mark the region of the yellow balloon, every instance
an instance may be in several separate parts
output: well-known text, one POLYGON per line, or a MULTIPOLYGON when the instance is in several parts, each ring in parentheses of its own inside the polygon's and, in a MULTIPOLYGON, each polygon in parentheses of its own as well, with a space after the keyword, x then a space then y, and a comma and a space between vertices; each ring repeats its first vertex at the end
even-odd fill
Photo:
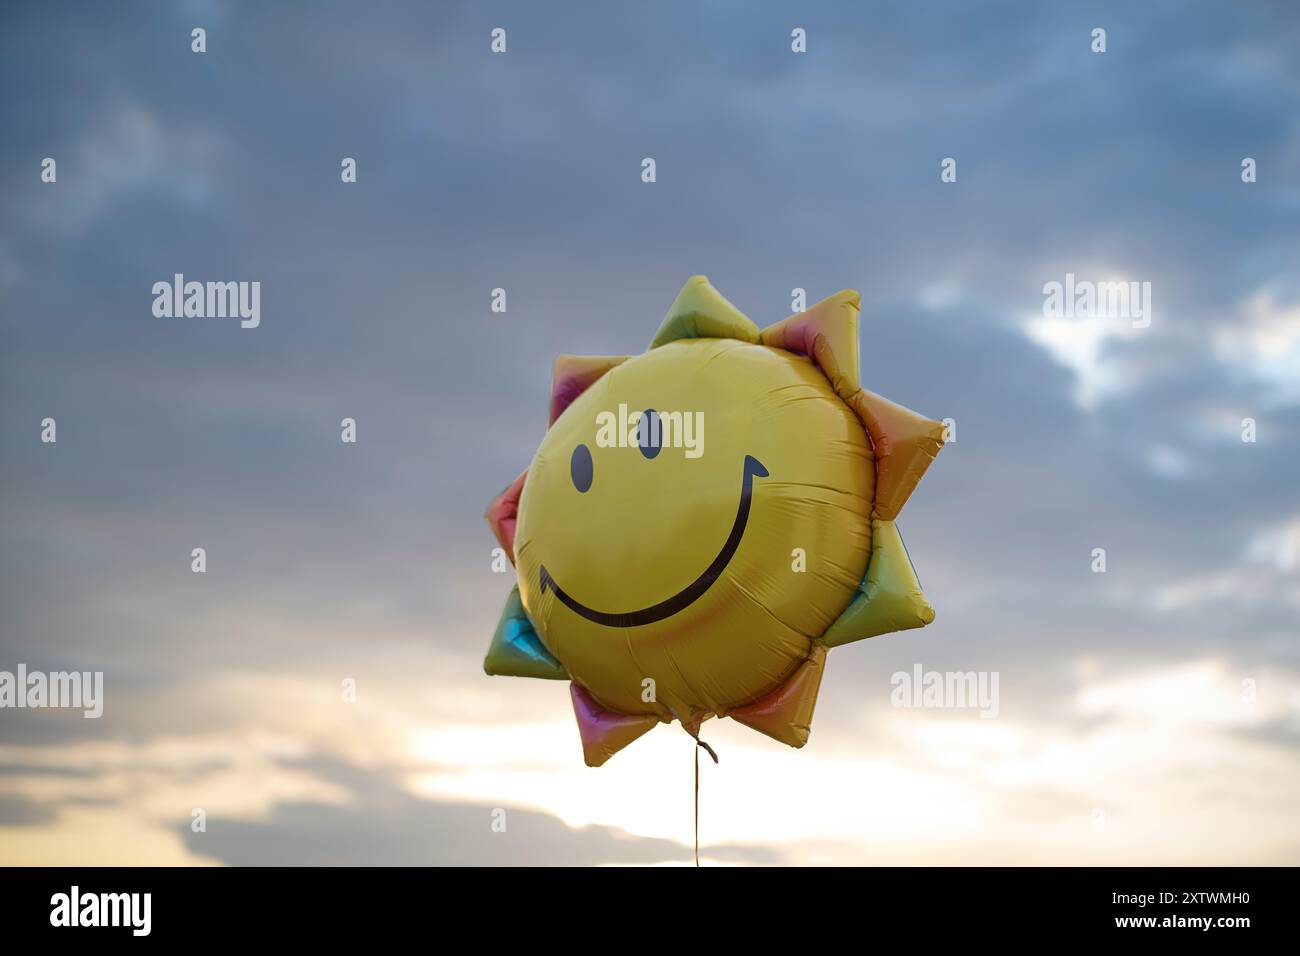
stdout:
POLYGON ((661 721, 678 720, 697 739, 702 720, 727 715, 796 748, 806 742, 828 647, 933 620, 892 520, 942 444, 942 426, 859 388, 856 292, 845 291, 761 331, 699 276, 688 281, 646 353, 632 358, 561 356, 555 367, 550 428, 528 469, 489 507, 488 520, 517 569, 517 582, 484 664, 488 673, 569 680, 587 764, 598 765, 661 721))

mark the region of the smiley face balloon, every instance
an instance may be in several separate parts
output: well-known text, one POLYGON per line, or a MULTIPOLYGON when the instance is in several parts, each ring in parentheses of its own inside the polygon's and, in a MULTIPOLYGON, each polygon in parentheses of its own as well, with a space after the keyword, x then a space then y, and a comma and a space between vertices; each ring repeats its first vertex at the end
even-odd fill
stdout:
POLYGON ((893 521, 942 445, 944 427, 860 387, 858 377, 858 293, 846 290, 762 331, 699 276, 685 285, 646 353, 635 357, 560 357, 555 364, 548 431, 529 467, 489 507, 487 519, 518 576, 484 663, 489 674, 569 680, 586 762, 596 767, 660 722, 678 721, 697 740, 702 720, 727 716, 793 747, 805 744, 829 647, 929 623, 933 616, 893 521))

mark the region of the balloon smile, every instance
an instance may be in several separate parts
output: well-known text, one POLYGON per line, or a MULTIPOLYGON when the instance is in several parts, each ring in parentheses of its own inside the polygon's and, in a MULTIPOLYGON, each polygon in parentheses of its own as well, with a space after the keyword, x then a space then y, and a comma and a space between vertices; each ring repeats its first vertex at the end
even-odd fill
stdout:
POLYGON ((577 601, 563 590, 543 565, 540 569, 540 587, 543 594, 551 589, 564 605, 587 620, 610 627, 632 627, 650 624, 666 619, 689 606, 705 593, 721 574, 737 551, 747 525, 751 504, 754 477, 768 477, 768 471, 756 458, 747 455, 745 459, 740 497, 737 514, 728 538, 710 565, 689 585, 671 597, 654 605, 632 612, 612 613, 595 610, 577 601))

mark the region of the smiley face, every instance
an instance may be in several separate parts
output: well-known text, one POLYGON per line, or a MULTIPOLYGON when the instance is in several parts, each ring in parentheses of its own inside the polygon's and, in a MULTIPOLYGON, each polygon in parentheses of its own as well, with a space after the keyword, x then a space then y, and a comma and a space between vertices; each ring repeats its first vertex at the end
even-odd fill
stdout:
POLYGON ((603 688, 600 704, 626 714, 653 714, 665 718, 703 710, 722 713, 776 686, 808 657, 812 638, 823 633, 856 592, 870 553, 874 472, 871 445, 860 421, 836 395, 820 370, 802 354, 731 339, 688 339, 669 343, 616 366, 575 399, 552 425, 533 460, 520 498, 514 543, 521 599, 543 643, 581 685, 603 688), (602 429, 622 408, 641 417, 634 431, 602 429), (723 634, 724 628, 745 634, 753 652, 738 656, 723 634), (707 683, 688 675, 714 674, 707 683), (690 435, 685 416, 699 427, 690 435))
MULTIPOLYGON (((610 627, 634 627, 652 624, 674 615, 686 608, 705 593, 726 568, 741 543, 750 515, 754 477, 768 477, 767 469, 752 456, 745 456, 737 514, 726 541, 712 562, 691 584, 659 603, 636 611, 610 613, 594 610, 571 597, 557 584, 543 565, 539 572, 541 591, 553 590, 562 603, 587 620, 610 627)), ((575 450, 572 469, 575 487, 584 492, 591 485, 591 455, 586 445, 579 445, 575 450)), ((650 448, 654 453, 645 457, 655 457, 662 446, 651 440, 643 440, 638 444, 644 454, 650 448)))
POLYGON ((554 365, 549 429, 531 465, 492 500, 485 515, 498 544, 493 560, 513 559, 517 574, 483 663, 488 674, 568 681, 586 764, 597 767, 661 722, 676 720, 700 745, 701 724, 711 716, 726 717, 794 748, 807 743, 828 650, 883 634, 928 625, 936 614, 923 592, 894 520, 943 445, 945 426, 863 387, 858 366, 860 294, 849 288, 761 329, 701 276, 692 276, 672 303, 646 353, 636 358, 561 354, 554 365))

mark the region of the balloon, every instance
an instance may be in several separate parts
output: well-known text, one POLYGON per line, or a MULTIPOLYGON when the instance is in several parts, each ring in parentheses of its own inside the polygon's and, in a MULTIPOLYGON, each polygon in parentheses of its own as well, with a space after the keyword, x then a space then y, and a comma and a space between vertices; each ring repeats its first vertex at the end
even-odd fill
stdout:
POLYGON ((726 716, 796 748, 806 743, 828 649, 888 632, 923 626, 935 617, 893 522, 943 443, 944 427, 859 386, 857 293, 848 289, 761 331, 699 275, 688 280, 644 355, 634 356, 560 356, 555 363, 548 430, 528 468, 488 507, 487 519, 518 575, 484 663, 488 674, 568 680, 587 765, 598 766, 658 723, 676 720, 697 740, 703 719, 726 716))

